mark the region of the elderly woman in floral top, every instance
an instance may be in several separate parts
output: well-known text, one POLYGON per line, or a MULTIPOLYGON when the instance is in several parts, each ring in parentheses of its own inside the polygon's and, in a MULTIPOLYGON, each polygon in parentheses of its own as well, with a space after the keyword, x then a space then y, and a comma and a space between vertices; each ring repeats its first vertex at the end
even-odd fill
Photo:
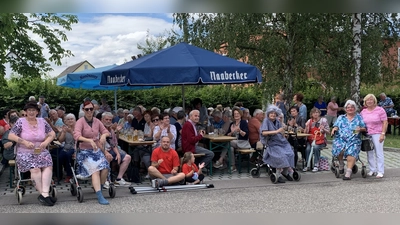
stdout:
POLYGON ((357 106, 355 102, 349 99, 344 106, 346 113, 345 115, 340 115, 333 126, 331 134, 332 136, 335 135, 332 145, 332 155, 339 158, 339 170, 342 175, 344 172, 344 156, 347 160, 347 167, 345 175, 342 180, 351 180, 352 169, 358 159, 361 146, 361 132, 366 132, 366 125, 363 120, 361 116, 357 111, 357 106))
POLYGON ((28 116, 26 117, 19 118, 11 130, 8 139, 17 143, 16 147, 17 149, 16 162, 20 172, 25 172, 30 171, 32 180, 36 189, 37 189, 40 194, 38 199, 41 204, 47 206, 53 206, 57 200, 49 196, 49 192, 52 178, 52 168, 53 164, 51 155, 47 147, 55 137, 55 133, 47 122, 42 118, 37 118, 39 111, 39 107, 35 101, 31 101, 26 104, 24 108, 28 116))

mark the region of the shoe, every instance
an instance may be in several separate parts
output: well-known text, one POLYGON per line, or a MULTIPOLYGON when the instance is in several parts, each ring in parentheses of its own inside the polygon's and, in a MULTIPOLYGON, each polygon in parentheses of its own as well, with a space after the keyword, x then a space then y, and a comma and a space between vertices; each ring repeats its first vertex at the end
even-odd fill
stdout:
POLYGON ((232 173, 237 171, 237 170, 235 166, 231 166, 231 171, 232 173))
POLYGON ((126 181, 122 178, 119 180, 115 180, 114 183, 116 186, 130 186, 131 184, 131 183, 126 181))
POLYGON ((283 180, 281 176, 279 177, 277 182, 280 183, 285 183, 285 181, 283 180))
POLYGON ((145 179, 150 179, 150 177, 148 173, 145 177, 145 179))
POLYGON ((109 181, 106 181, 104 185, 103 186, 104 189, 109 189, 109 181))
POLYGON ((303 172, 307 172, 309 170, 308 167, 304 167, 306 168, 303 168, 303 172))
POLYGON ((294 179, 288 174, 284 175, 283 173, 282 176, 283 176, 289 181, 293 181, 294 179))
POLYGON ((224 164, 218 161, 216 161, 213 165, 214 168, 221 168, 223 165, 224 164))
POLYGON ((313 172, 318 172, 318 167, 314 167, 312 171, 313 172))
POLYGON ((157 178, 156 181, 156 186, 155 184, 156 188, 162 187, 168 185, 168 180, 164 179, 157 178))
POLYGON ((376 178, 383 178, 383 174, 382 173, 378 173, 376 176, 376 178))
POLYGON ((351 180, 351 177, 349 177, 343 176, 343 180, 351 180))
POLYGON ((65 181, 64 179, 64 183, 70 183, 70 179, 73 177, 69 176, 66 176, 65 181))
POLYGON ((46 206, 54 206, 54 203, 51 201, 50 196, 46 197, 44 197, 44 196, 40 194, 38 197, 39 202, 43 205, 46 206))
POLYGON ((371 171, 367 173, 368 174, 366 175, 372 177, 370 176, 375 176, 378 174, 375 172, 371 171))

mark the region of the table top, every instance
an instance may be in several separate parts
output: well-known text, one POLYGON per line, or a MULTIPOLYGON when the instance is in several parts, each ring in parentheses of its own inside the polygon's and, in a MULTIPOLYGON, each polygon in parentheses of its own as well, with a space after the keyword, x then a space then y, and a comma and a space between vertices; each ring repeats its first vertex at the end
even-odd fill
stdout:
MULTIPOLYGON (((295 133, 291 133, 290 135, 300 137, 306 137, 311 136, 311 134, 305 133, 297 133, 297 136, 295 133)), ((285 134, 289 135, 288 131, 287 133, 286 131, 285 134)))
POLYGON ((131 141, 127 139, 127 138, 123 136, 119 136, 119 139, 123 141, 128 143, 128 144, 133 146, 146 145, 151 145, 157 142, 153 140, 154 141, 131 141))
POLYGON ((212 142, 224 142, 234 140, 238 139, 235 137, 229 136, 223 135, 225 136, 216 136, 207 134, 202 137, 208 139, 212 142))

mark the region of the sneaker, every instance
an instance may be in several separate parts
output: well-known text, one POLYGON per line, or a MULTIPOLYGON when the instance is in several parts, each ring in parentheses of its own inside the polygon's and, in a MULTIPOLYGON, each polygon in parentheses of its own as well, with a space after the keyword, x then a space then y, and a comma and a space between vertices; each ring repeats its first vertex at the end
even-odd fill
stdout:
POLYGON ((116 186, 127 186, 131 185, 131 183, 126 181, 122 178, 119 180, 115 180, 114 183, 116 186))
POLYGON ((109 189, 109 181, 106 181, 104 185, 103 186, 104 189, 109 189))
POLYGON ((235 166, 231 166, 231 172, 236 172, 237 170, 235 166))
POLYGON ((150 179, 150 177, 148 173, 145 177, 145 179, 150 179))
POLYGON ((308 167, 304 167, 306 168, 303 168, 303 172, 307 172, 309 170, 308 167))
POLYGON ((221 168, 223 165, 224 164, 219 161, 216 161, 213 165, 214 168, 221 168))
POLYGON ((375 176, 378 174, 375 172, 371 171, 367 173, 368 174, 366 175, 372 177, 370 176, 375 176))
POLYGON ((313 172, 318 172, 318 167, 314 167, 312 171, 313 172))
POLYGON ((383 178, 383 174, 382 173, 378 173, 376 176, 376 178, 383 178))
POLYGON ((286 183, 281 176, 280 176, 277 181, 277 183, 286 183))

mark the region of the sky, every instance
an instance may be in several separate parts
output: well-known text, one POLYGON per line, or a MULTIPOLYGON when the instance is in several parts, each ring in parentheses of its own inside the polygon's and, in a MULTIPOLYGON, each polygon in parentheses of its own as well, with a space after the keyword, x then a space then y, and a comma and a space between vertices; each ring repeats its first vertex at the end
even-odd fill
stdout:
MULTIPOLYGON (((74 56, 62 59, 62 66, 57 66, 53 63, 49 62, 54 70, 49 73, 50 77, 56 77, 68 67, 80 62, 86 60, 96 68, 115 64, 119 65, 125 62, 131 60, 131 56, 135 56, 143 53, 137 47, 138 43, 144 45, 145 43, 147 31, 149 31, 150 35, 157 36, 161 35, 173 28, 172 19, 172 13, 83 13, 77 14, 79 21, 77 24, 72 24, 72 31, 66 31, 68 41, 62 43, 62 47, 66 49, 71 50, 74 56)), ((6 77, 10 77, 11 69, 7 65, 6 77)), ((40 39, 34 36, 31 37, 41 43, 40 39)), ((48 59, 49 54, 44 50, 43 52, 48 59)))

